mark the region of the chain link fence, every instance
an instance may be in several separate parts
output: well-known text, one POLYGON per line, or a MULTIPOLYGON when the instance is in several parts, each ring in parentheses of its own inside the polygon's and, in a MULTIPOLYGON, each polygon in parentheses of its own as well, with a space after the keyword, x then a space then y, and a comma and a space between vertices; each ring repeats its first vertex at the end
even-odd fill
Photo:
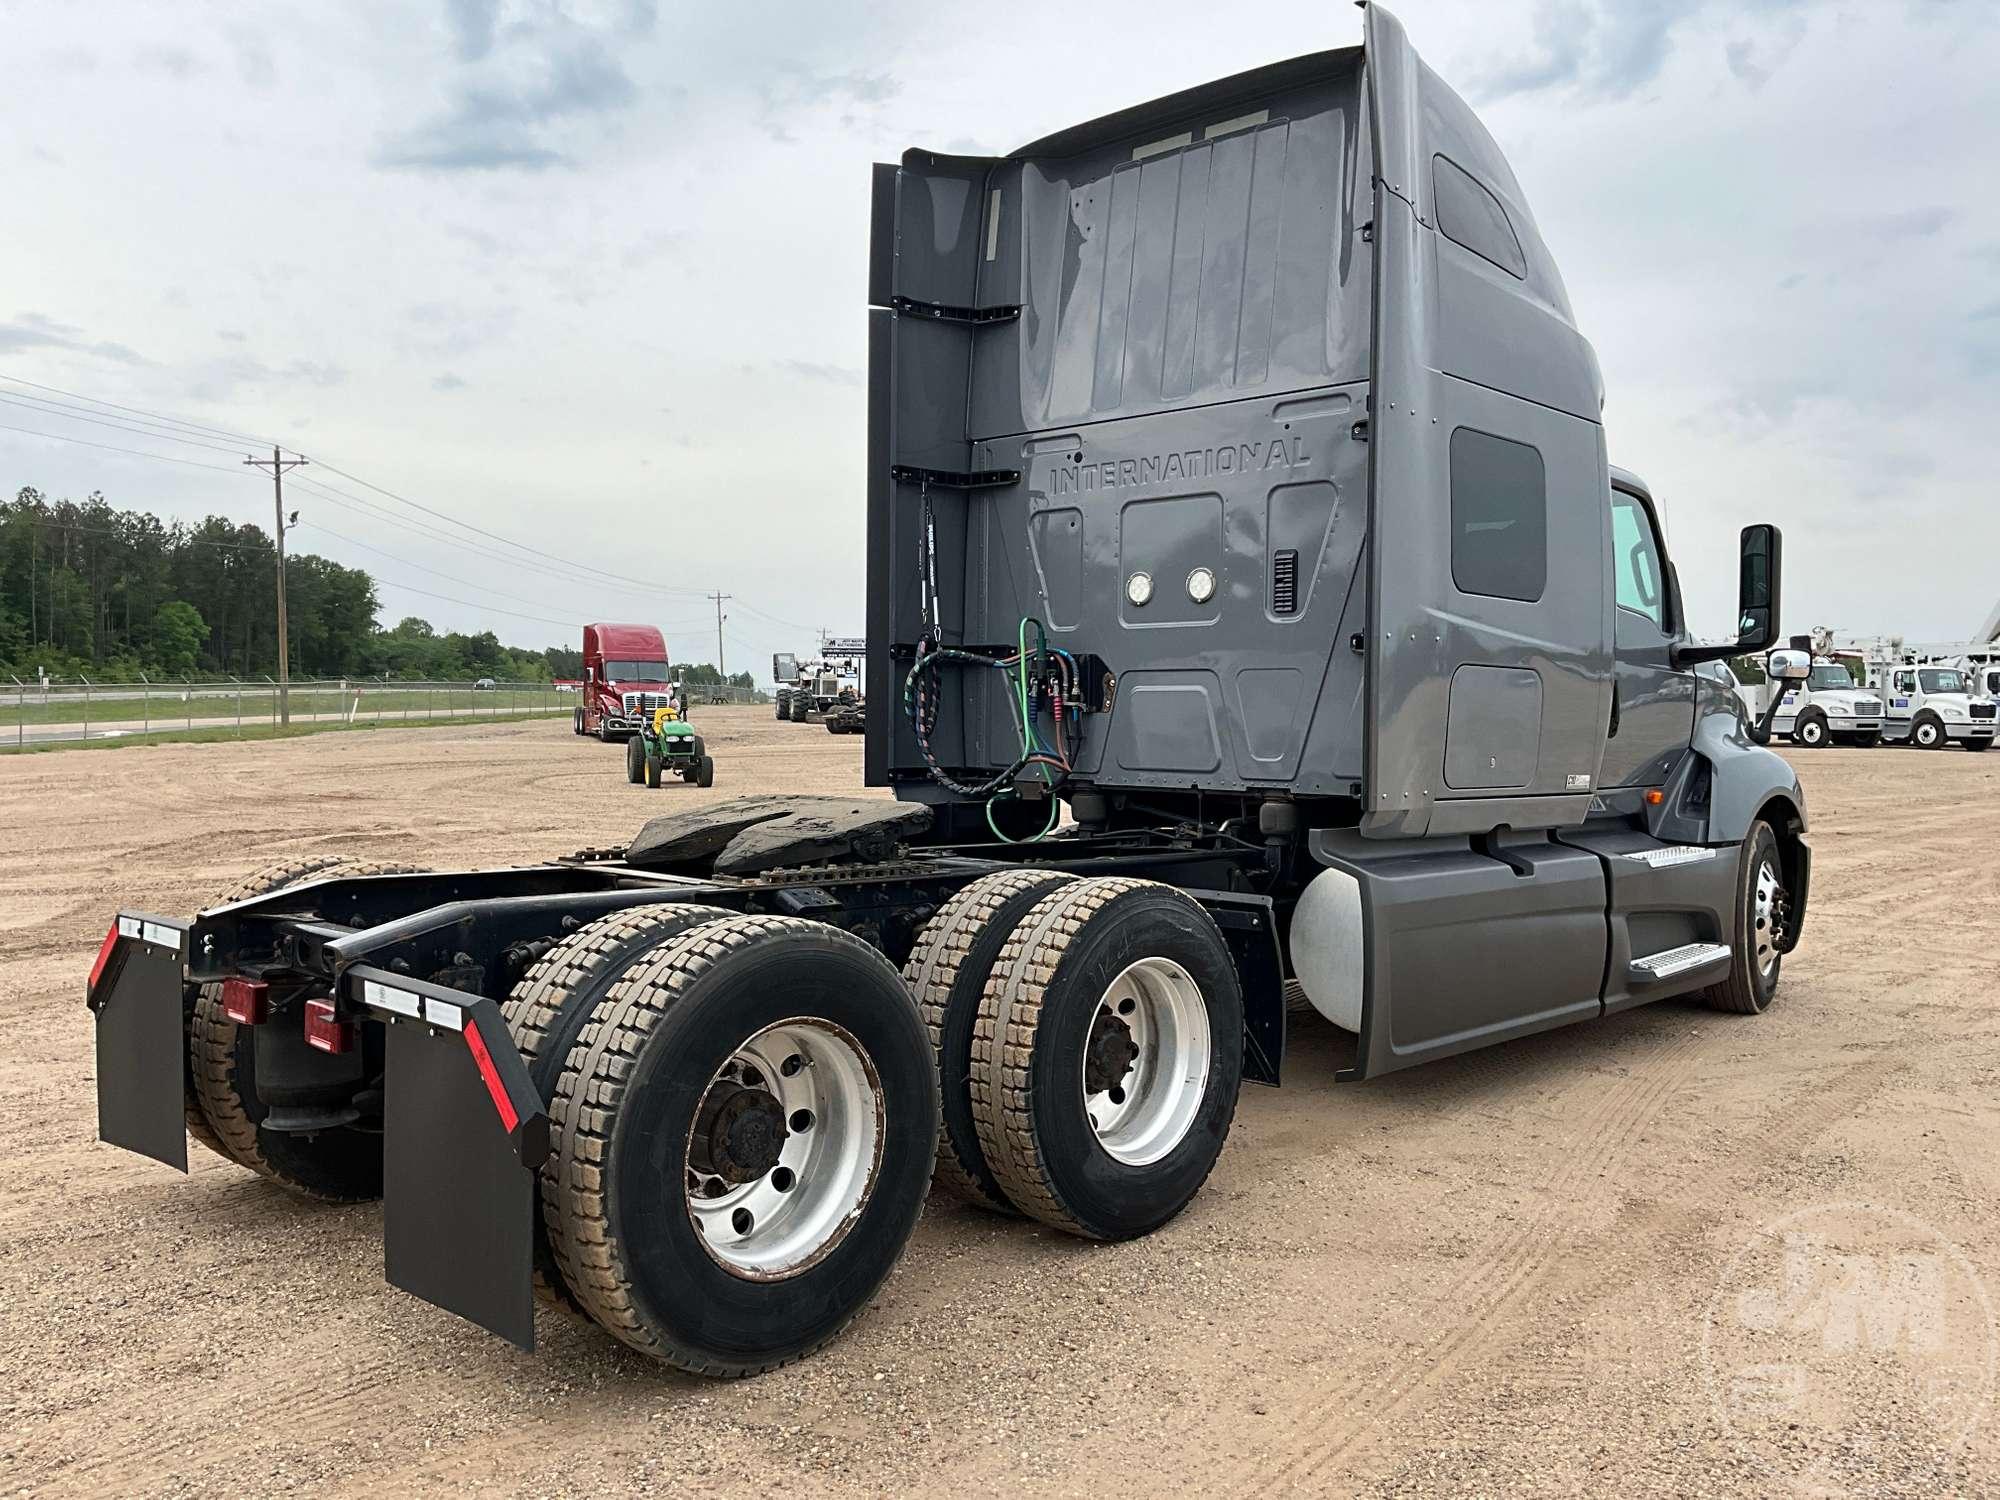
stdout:
POLYGON ((144 737, 152 734, 209 730, 223 735, 296 726, 493 719, 569 715, 581 703, 578 693, 545 682, 389 681, 353 679, 295 681, 283 688, 268 678, 256 680, 102 683, 10 682, 0 689, 0 746, 10 741, 17 747, 53 742, 144 737))

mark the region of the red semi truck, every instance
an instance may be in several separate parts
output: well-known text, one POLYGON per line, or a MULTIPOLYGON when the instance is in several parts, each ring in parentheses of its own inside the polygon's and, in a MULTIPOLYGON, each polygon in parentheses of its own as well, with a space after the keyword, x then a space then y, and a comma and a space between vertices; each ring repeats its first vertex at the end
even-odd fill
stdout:
POLYGON ((596 623, 583 627, 584 680, 581 688, 583 699, 572 720, 576 735, 594 735, 605 741, 627 738, 638 729, 641 716, 651 705, 646 698, 660 699, 669 691, 668 654, 662 634, 656 627, 638 624, 596 623))

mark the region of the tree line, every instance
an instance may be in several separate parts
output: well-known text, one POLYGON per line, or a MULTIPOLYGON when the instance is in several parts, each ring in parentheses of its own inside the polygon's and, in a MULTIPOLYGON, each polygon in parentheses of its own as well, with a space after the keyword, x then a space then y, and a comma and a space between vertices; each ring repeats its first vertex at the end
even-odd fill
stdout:
MULTIPOLYGON (((148 513, 116 509, 98 492, 82 502, 49 499, 33 488, 22 488, 12 501, 0 501, 0 670, 20 679, 88 677, 100 681, 206 676, 255 679, 278 671, 275 609, 276 547, 260 527, 211 516, 198 523, 167 523, 148 513)), ((291 674, 296 678, 367 677, 533 680, 581 677, 581 652, 575 645, 530 650, 503 645, 492 632, 438 632, 424 619, 410 616, 386 631, 378 625, 376 584, 366 571, 288 548, 285 567, 291 674)), ((719 681, 713 667, 687 666, 690 681, 719 681)), ((733 674, 729 680, 750 686, 750 674, 733 674)))

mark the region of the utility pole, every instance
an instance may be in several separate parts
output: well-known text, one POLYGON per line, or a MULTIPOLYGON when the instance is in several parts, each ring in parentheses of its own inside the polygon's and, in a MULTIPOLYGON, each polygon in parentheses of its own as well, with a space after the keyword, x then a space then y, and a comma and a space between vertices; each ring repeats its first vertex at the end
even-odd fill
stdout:
POLYGON ((722 609, 723 602, 733 596, 718 591, 711 596, 716 605, 717 629, 717 672, 726 685, 727 678, 724 653, 723 628, 724 615, 722 609))
POLYGON ((276 526, 276 600, 279 678, 278 694, 281 724, 289 725, 289 699, 288 625, 286 600, 285 533, 287 523, 282 497, 282 473, 289 469, 304 465, 309 461, 302 457, 286 460, 275 445, 270 459, 245 458, 246 465, 270 469, 273 478, 276 526))

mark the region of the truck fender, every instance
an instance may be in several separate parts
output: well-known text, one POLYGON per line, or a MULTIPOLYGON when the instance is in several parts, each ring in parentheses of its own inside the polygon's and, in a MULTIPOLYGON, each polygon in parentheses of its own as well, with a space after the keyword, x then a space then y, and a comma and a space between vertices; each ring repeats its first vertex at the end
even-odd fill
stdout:
POLYGON ((1788 817, 1778 820, 1781 837, 1792 833, 1803 834, 1807 827, 1806 800, 1795 770, 1781 755, 1751 739, 1741 720, 1730 714, 1710 713, 1698 716, 1691 751, 1707 763, 1710 773, 1709 808, 1705 843, 1739 843, 1773 801, 1788 809, 1788 817))

